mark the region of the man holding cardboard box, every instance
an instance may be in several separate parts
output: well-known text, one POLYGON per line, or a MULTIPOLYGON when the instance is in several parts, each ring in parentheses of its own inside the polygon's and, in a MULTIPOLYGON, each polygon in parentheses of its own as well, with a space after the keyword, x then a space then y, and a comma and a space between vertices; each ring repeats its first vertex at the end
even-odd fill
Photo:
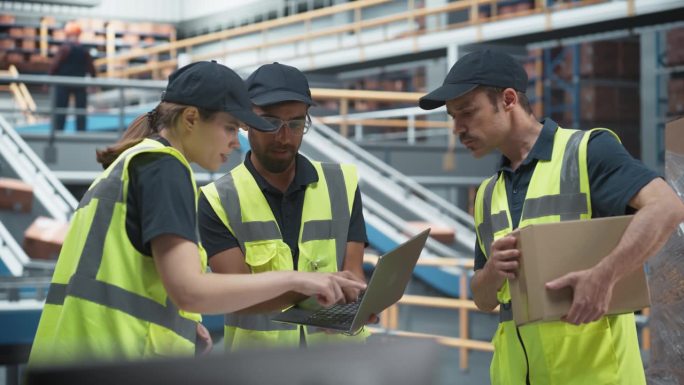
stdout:
POLYGON ((527 75, 521 65, 508 55, 488 50, 465 55, 453 66, 441 87, 420 99, 422 109, 433 109, 446 104, 448 113, 454 118, 456 134, 476 158, 496 149, 503 154, 500 168, 495 175, 482 183, 476 197, 475 216, 477 234, 475 272, 471 285, 475 302, 482 310, 492 310, 499 304, 501 321, 493 339, 495 350, 490 372, 492 384, 645 384, 633 314, 605 316, 615 283, 637 269, 664 244, 678 223, 684 221, 684 205, 664 181, 627 153, 613 132, 604 128, 585 131, 563 129, 549 119, 538 122, 532 112, 526 95, 527 75), (558 321, 532 323, 517 327, 514 321, 508 280, 517 277, 520 264, 520 252, 511 231, 529 225, 630 214, 635 212, 634 216, 614 249, 598 263, 587 269, 570 272, 545 284, 548 291, 572 289, 573 299, 569 311, 558 321))

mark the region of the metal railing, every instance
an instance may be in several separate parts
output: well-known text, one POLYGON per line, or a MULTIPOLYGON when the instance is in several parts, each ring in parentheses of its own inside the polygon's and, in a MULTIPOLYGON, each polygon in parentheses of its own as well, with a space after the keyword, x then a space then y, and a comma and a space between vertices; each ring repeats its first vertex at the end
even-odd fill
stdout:
POLYGON ((307 140, 315 140, 316 135, 319 135, 335 145, 342 150, 348 158, 356 163, 363 163, 368 167, 362 175, 363 180, 372 183, 388 181, 401 189, 397 191, 395 188, 392 194, 387 194, 388 198, 403 204, 419 218, 425 218, 429 221, 441 220, 447 225, 456 229, 458 234, 457 242, 470 249, 475 241, 473 219, 470 215, 400 172, 380 160, 348 139, 340 135, 329 127, 315 120, 315 128, 308 136, 307 140))
MULTIPOLYGON (((493 351, 493 345, 488 341, 477 340, 471 338, 469 318, 472 311, 491 314, 495 314, 499 311, 489 312, 484 312, 478 309, 474 302, 468 298, 468 277, 472 273, 473 259, 421 258, 417 261, 417 266, 449 267, 458 268, 461 272, 459 276, 459 298, 449 298, 433 296, 413 295, 406 294, 396 303, 384 311, 380 316, 381 322, 379 327, 370 328, 371 332, 418 338, 430 338, 443 345, 459 349, 460 369, 465 370, 469 368, 469 354, 470 350, 493 351), (399 329, 399 312, 401 306, 412 306, 456 310, 459 315, 459 328, 457 337, 432 334, 428 333, 418 333, 399 329)), ((364 262, 373 265, 377 264, 378 256, 370 255, 364 255, 364 262)))
POLYGON ((439 115, 443 118, 447 116, 445 107, 427 111, 416 107, 354 113, 321 117, 320 121, 326 124, 345 125, 354 125, 354 140, 358 141, 371 139, 381 141, 395 139, 404 139, 409 144, 416 144, 416 138, 423 136, 449 136, 452 128, 452 123, 446 119, 434 120, 418 120, 422 117, 433 115, 439 115), (364 127, 398 128, 400 132, 392 132, 369 134, 365 133, 364 127))
POLYGON ((22 277, 0 276, 0 301, 7 301, 10 303, 17 303, 23 300, 31 300, 40 302, 45 300, 51 281, 51 277, 22 277))
MULTIPOLYGON (((371 43, 409 37, 414 37, 459 27, 477 25, 484 22, 496 21, 512 17, 546 14, 552 11, 602 3, 609 0, 585 0, 567 3, 543 0, 537 0, 526 9, 506 9, 498 6, 499 0, 462 0, 435 7, 421 7, 413 0, 402 1, 403 9, 391 8, 374 18, 363 18, 364 11, 388 5, 389 0, 357 0, 312 11, 170 42, 147 48, 136 49, 117 55, 96 60, 94 64, 110 77, 125 77, 150 74, 160 70, 174 68, 179 64, 178 54, 182 53, 187 56, 187 62, 220 58, 254 52, 258 58, 266 58, 270 49, 292 45, 291 56, 279 56, 280 61, 308 57, 315 63, 315 55, 332 52, 353 45, 362 48, 370 44, 362 34, 380 31, 371 43), (341 24, 330 22, 323 23, 324 19, 339 14, 348 14, 351 21, 341 24), (452 23, 439 21, 439 15, 445 16, 454 13, 463 13, 465 19, 452 23), (319 39, 327 39, 337 41, 324 50, 312 48, 319 39), (131 65, 131 61, 140 58, 158 58, 160 54, 169 56, 164 60, 151 60, 145 64, 131 65), (303 31, 283 34, 282 27, 297 27, 304 26, 303 31), (248 42, 240 44, 241 37, 250 37, 248 42), (428 18, 436 18, 436 23, 429 24, 428 18), (205 48, 213 43, 215 47, 205 48), (350 42, 345 46, 344 41, 350 42)), ((632 4, 634 0, 627 0, 632 4)))
POLYGON ((16 241, 12 235, 7 229, 4 224, 0 221, 0 258, 9 271, 12 276, 21 276, 24 272, 24 266, 29 262, 29 258, 21 247, 16 241))
MULTIPOLYGON (((474 243, 473 220, 469 215, 437 195, 387 165, 347 139, 341 136, 327 126, 317 123, 317 127, 308 138, 315 140, 316 136, 325 141, 319 145, 325 147, 329 142, 341 149, 352 162, 365 164, 369 173, 367 179, 371 182, 377 182, 376 175, 405 191, 401 195, 392 197, 401 204, 406 205, 406 199, 410 197, 412 204, 408 205, 408 209, 427 221, 442 218, 444 223, 458 231, 458 242, 469 249, 474 243)), ((166 82, 145 80, 99 79, 33 75, 21 75, 17 77, 0 77, 0 83, 19 80, 27 84, 83 86, 96 86, 102 88, 113 88, 119 92, 120 99, 118 104, 119 130, 123 129, 126 106, 123 89, 128 88, 145 89, 158 91, 164 89, 166 82)), ((416 102, 419 94, 410 93, 320 89, 312 89, 314 98, 328 100, 337 97, 342 102, 360 98, 404 102, 416 102)), ((393 110, 388 112, 377 112, 386 115, 406 114, 408 110, 393 110)), ((418 112, 414 109, 407 109, 414 113, 418 112)), ((438 254, 447 255, 443 251, 438 254)))
MULTIPOLYGON (((116 90, 118 97, 111 100, 116 102, 116 107, 102 111, 95 111, 87 109, 78 109, 74 108, 58 109, 53 106, 49 108, 35 108, 32 112, 40 114, 52 115, 59 113, 78 115, 110 115, 118 117, 118 131, 121 132, 126 128, 127 111, 132 107, 128 105, 125 92, 126 89, 138 89, 159 91, 160 92, 166 88, 166 81, 148 80, 134 80, 79 77, 40 75, 21 74, 15 77, 0 74, 0 84, 9 84, 13 82, 19 82, 30 85, 53 86, 86 87, 110 88, 116 90)), ((2 109, 3 112, 10 112, 13 110, 2 109)), ((53 137, 55 132, 50 132, 53 137)))
POLYGON ((35 196, 51 216, 57 220, 67 223, 78 204, 74 197, 52 173, 45 164, 14 130, 4 117, 0 116, 0 154, 5 161, 13 170, 19 178, 33 187, 35 196))

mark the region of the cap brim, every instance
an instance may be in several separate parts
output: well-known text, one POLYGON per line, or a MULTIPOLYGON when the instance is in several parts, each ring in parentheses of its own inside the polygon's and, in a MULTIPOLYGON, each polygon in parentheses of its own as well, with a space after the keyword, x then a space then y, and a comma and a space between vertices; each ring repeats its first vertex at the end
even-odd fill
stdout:
POLYGON ((316 105, 313 100, 309 97, 295 92, 284 90, 278 91, 271 91, 251 98, 252 103, 256 105, 261 107, 288 101, 295 101, 302 102, 310 106, 314 106, 316 105))
POLYGON ((443 106, 449 100, 454 99, 467 93, 478 86, 475 84, 445 84, 419 99, 419 107, 425 110, 431 110, 443 106))
POLYGON ((271 132, 275 131, 279 128, 272 125, 265 120, 260 117, 250 110, 236 110, 232 111, 226 111, 239 120, 253 128, 265 132, 271 132))

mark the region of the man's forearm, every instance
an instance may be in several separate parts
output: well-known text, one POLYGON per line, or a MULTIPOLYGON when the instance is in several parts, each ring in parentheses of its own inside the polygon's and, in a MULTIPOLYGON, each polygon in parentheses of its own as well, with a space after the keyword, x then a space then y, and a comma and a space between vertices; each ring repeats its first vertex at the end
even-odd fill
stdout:
POLYGON ((657 253, 667 241, 674 230, 684 219, 684 204, 672 193, 658 199, 653 203, 646 205, 637 211, 632 221, 626 230, 617 247, 595 267, 615 282, 631 272, 641 267, 646 260, 657 253))
POLYGON ((491 311, 495 309, 498 304, 497 293, 500 286, 500 282, 489 275, 485 268, 477 270, 471 281, 471 288, 473 295, 473 299, 476 305, 480 310, 491 311))
POLYGON ((299 302, 307 298, 305 295, 295 292, 287 292, 275 298, 249 307, 235 313, 238 314, 255 314, 279 311, 299 302))

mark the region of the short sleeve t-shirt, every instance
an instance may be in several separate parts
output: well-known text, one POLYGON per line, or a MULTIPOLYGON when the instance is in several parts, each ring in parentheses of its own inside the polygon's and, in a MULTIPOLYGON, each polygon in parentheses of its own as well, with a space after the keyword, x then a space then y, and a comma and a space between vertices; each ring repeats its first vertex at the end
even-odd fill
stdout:
MULTIPOLYGON (((152 256, 150 241, 159 235, 172 234, 197 243, 198 239, 196 227, 197 221, 194 190, 190 172, 184 164, 172 155, 159 153, 144 153, 135 156, 129 164, 129 182, 127 199, 126 226, 126 232, 133 246, 144 255, 152 256)), ((170 144, 164 139, 156 139, 167 146, 170 144)))

